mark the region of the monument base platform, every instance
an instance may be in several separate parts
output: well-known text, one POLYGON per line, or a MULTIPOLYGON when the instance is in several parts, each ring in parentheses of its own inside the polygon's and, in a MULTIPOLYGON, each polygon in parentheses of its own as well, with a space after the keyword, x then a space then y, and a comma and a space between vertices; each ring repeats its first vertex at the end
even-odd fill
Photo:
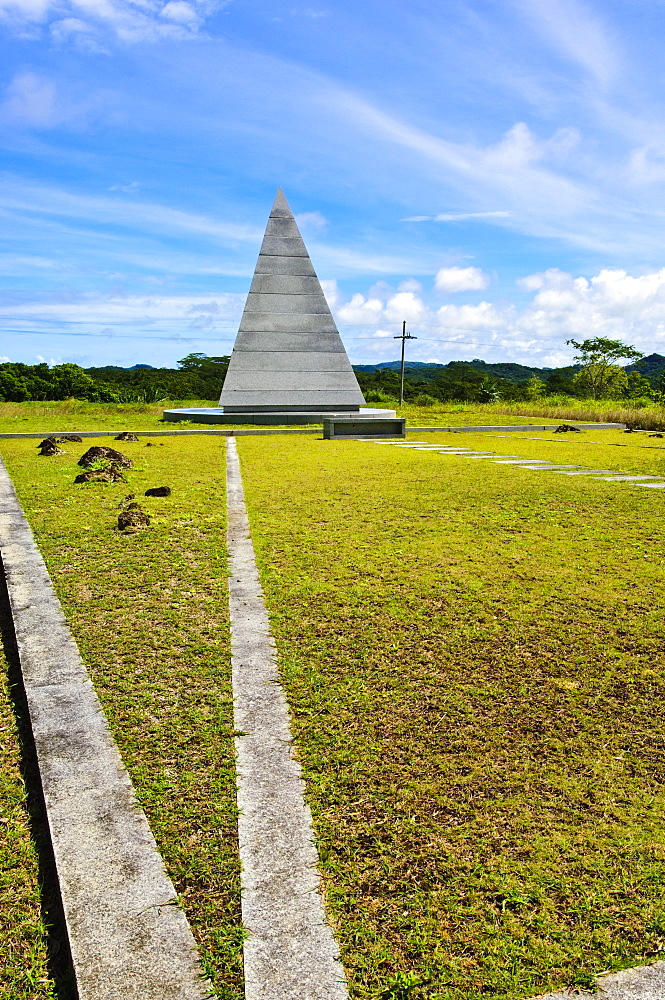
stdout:
POLYGON ((357 411, 332 411, 328 410, 314 411, 281 411, 227 412, 218 406, 210 408, 172 409, 163 411, 163 419, 167 421, 188 421, 209 424, 297 425, 322 425, 325 418, 345 419, 350 417, 354 420, 385 418, 396 418, 395 410, 362 408, 357 411))

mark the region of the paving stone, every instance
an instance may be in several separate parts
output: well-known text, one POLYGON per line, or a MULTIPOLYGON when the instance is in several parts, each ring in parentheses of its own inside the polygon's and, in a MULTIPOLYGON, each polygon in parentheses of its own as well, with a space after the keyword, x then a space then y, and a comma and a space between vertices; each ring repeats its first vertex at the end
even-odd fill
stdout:
POLYGON ((234 721, 236 732, 239 846, 242 866, 242 916, 247 935, 244 945, 245 1000, 347 1000, 348 994, 338 948, 325 918, 310 811, 305 801, 300 766, 292 750, 288 707, 279 679, 274 642, 272 638, 250 534, 235 439, 227 438, 227 471, 228 547, 230 555, 229 596, 231 626, 234 721))
POLYGON ((540 996, 534 1000, 662 1000, 665 996, 665 962, 661 961, 650 965, 641 966, 616 973, 597 976, 597 990, 593 992, 580 991, 572 989, 540 996))
POLYGON ((623 481, 636 481, 650 479, 657 479, 662 477, 647 475, 612 475, 610 476, 596 476, 596 478, 602 481, 612 482, 614 481, 618 482, 623 481))
POLYGON ((647 488, 657 489, 661 489, 665 488, 665 482, 661 482, 657 483, 640 483, 636 485, 643 486, 647 488))
POLYGON ((585 469, 579 470, 580 469, 572 471, 568 470, 554 470, 559 472, 559 474, 571 476, 592 475, 598 475, 602 474, 613 475, 619 475, 613 471, 615 470, 593 470, 585 469))

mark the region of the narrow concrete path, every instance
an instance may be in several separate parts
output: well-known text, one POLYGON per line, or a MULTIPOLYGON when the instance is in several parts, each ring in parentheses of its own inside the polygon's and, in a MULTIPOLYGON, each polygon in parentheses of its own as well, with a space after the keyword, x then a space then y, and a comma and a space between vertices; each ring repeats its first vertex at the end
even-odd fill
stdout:
POLYGON ((229 592, 232 650, 232 672, 236 736, 240 855, 242 867, 242 917, 248 936, 244 946, 245 1000, 345 1000, 348 996, 337 946, 325 919, 310 812, 305 800, 299 765, 292 751, 288 707, 279 679, 275 651, 251 539, 236 443, 232 437, 227 440, 227 473, 228 545, 230 560, 229 592))
POLYGON ((177 904, 176 895, 103 713, 4 464, 0 460, 0 546, 59 883, 80 1000, 200 1000, 211 995, 210 985, 203 979, 194 940, 185 916, 177 904))
POLYGON ((427 446, 423 447, 421 442, 375 441, 371 443, 391 444, 393 447, 408 448, 419 451, 434 451, 452 456, 479 459, 485 459, 493 464, 513 466, 532 471, 546 471, 561 474, 577 476, 593 476, 597 481, 614 482, 623 482, 654 489, 665 489, 665 482, 643 482, 648 479, 662 480, 665 476, 641 474, 623 474, 609 470, 586 469, 578 465, 556 463, 551 460, 520 458, 513 456, 503 456, 499 457, 495 454, 475 452, 467 449, 427 446))

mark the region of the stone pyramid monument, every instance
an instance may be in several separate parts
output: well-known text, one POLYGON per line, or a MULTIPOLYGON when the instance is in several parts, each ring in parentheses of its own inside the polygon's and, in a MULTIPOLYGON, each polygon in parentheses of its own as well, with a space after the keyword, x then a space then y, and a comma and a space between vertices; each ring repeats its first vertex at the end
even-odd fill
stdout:
POLYGON ((356 413, 365 402, 293 214, 280 187, 274 201, 219 402, 225 414, 284 414, 285 418, 299 414, 356 413))

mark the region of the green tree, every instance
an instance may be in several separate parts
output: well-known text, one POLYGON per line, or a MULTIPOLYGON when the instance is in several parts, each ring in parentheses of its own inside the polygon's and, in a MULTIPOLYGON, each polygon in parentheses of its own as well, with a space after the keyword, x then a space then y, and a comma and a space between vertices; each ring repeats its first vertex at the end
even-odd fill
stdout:
POLYGON ((650 397, 653 391, 653 387, 648 379, 639 372, 632 371, 627 374, 627 387, 625 395, 630 398, 650 397))
POLYGON ((543 396, 547 388, 546 383, 536 376, 534 374, 524 385, 524 391, 527 399, 532 400, 538 399, 543 396))
POLYGON ((617 365, 609 365, 604 369, 602 384, 595 383, 593 379, 595 373, 584 367, 574 375, 573 380, 577 396, 584 398, 591 397, 595 399, 604 398, 617 399, 627 395, 629 390, 629 379, 624 369, 617 365))
POLYGON ((640 361, 643 355, 633 347, 620 341, 597 337, 578 342, 572 339, 565 342, 579 351, 574 360, 582 365, 582 371, 573 379, 576 383, 585 385, 590 396, 595 399, 602 398, 617 389, 617 360, 640 361))

